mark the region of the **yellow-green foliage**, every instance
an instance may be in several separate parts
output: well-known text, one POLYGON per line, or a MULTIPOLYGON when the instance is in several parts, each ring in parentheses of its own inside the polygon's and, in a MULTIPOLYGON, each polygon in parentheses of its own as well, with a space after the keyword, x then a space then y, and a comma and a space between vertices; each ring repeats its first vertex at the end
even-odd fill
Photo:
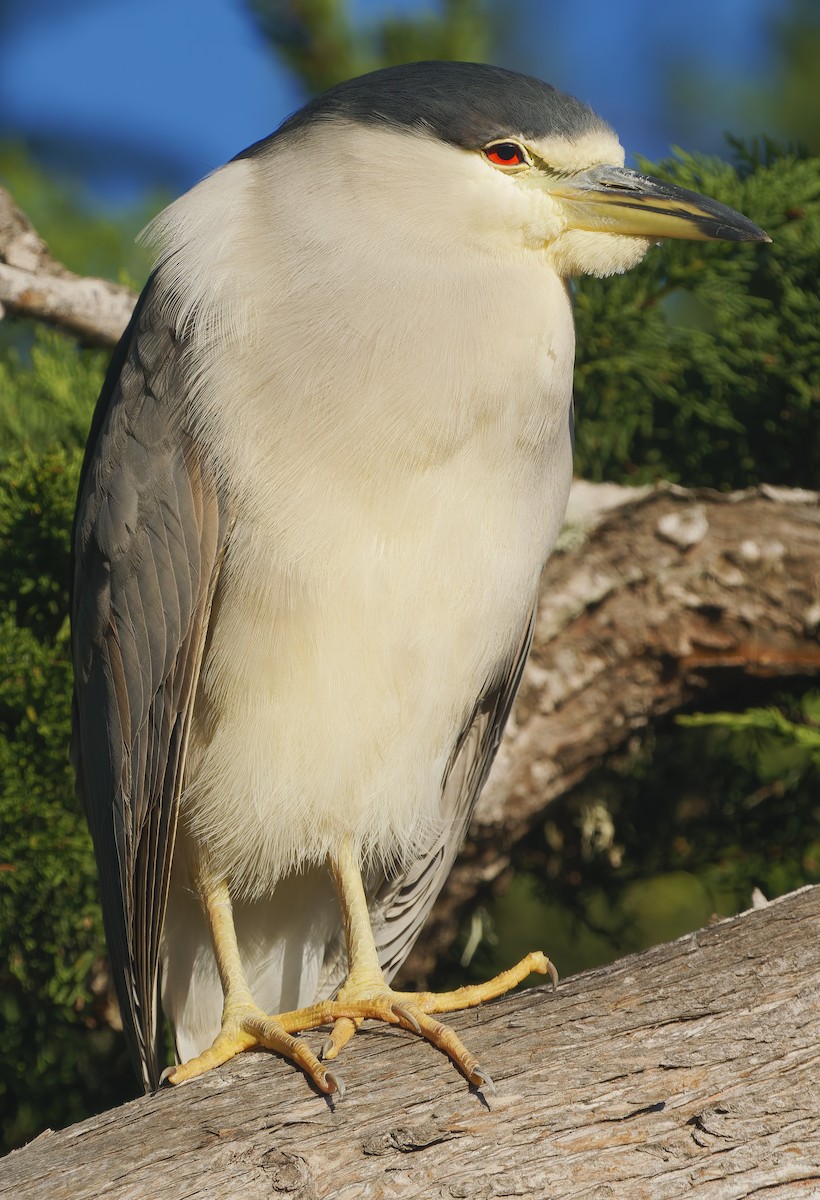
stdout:
POLYGON ((816 767, 820 767, 820 693, 812 693, 804 700, 802 720, 797 723, 777 707, 751 708, 742 713, 723 712, 694 714, 677 718, 680 724, 695 728, 720 727, 736 733, 757 731, 762 746, 775 748, 772 762, 772 754, 760 764, 771 778, 782 778, 787 769, 781 759, 784 754, 790 759, 808 757, 816 767))
POLYGON ((74 340, 54 330, 38 327, 32 331, 32 344, 12 343, 0 359, 0 448, 0 460, 19 446, 40 452, 53 445, 82 446, 87 435, 94 400, 100 389, 109 355, 103 351, 79 351, 74 340))

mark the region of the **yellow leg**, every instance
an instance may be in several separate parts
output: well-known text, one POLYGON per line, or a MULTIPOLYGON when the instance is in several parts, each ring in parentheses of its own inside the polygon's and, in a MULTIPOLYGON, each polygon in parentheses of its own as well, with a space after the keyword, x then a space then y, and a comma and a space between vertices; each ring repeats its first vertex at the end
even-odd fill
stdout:
MULTIPOLYGON (((303 1040, 294 1037, 275 1016, 268 1016, 254 1004, 241 963, 234 925, 231 899, 227 882, 214 880, 202 871, 199 880, 199 889, 209 923, 224 999, 221 1030, 212 1045, 198 1056, 165 1072, 163 1077, 173 1084, 181 1083, 224 1063, 241 1052, 255 1046, 262 1046, 280 1053, 300 1066, 322 1092, 329 1093, 343 1090, 341 1082, 335 1074, 327 1069, 303 1040)), ((295 1026, 294 1030, 311 1027, 310 1023, 295 1026)))
MULTIPOLYGON (((504 994, 534 972, 550 975, 555 985, 558 973, 543 953, 534 951, 509 970, 481 984, 465 986, 447 993, 414 993, 393 991, 387 984, 379 963, 359 866, 345 844, 331 866, 342 913, 349 961, 349 973, 335 1000, 329 1005, 317 1005, 315 1016, 329 1019, 336 1014, 334 1027, 323 1048, 323 1059, 334 1059, 366 1018, 379 1019, 412 1030, 444 1051, 474 1085, 492 1085, 492 1080, 451 1028, 433 1019, 430 1014, 450 1012, 474 1006, 504 994)), ((290 1025, 291 1013, 280 1018, 286 1026, 290 1025)))
POLYGON ((534 951, 509 970, 484 983, 442 993, 393 991, 386 982, 378 959, 358 863, 346 844, 331 864, 343 919, 349 966, 347 979, 335 998, 289 1012, 268 1016, 254 1004, 241 964, 227 882, 214 880, 204 871, 200 874, 199 889, 208 918, 224 997, 222 1029, 212 1045, 199 1056, 166 1072, 165 1077, 174 1085, 194 1077, 256 1045, 276 1051, 299 1065, 323 1093, 343 1092, 342 1080, 322 1062, 296 1033, 332 1023, 333 1028, 323 1047, 323 1059, 333 1060, 366 1018, 378 1020, 413 1031, 444 1051, 475 1086, 493 1087, 491 1078, 452 1030, 431 1016, 470 1007, 504 994, 534 972, 548 974, 556 984, 558 973, 543 953, 534 951))

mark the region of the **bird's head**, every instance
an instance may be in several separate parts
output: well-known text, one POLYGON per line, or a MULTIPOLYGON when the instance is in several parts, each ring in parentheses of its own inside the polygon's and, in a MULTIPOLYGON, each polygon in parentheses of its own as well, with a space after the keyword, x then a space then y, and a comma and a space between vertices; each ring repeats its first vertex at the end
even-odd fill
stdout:
POLYGON ((310 163, 308 171, 326 198, 328 184, 342 191, 357 219, 399 248, 403 240, 426 241, 434 254, 436 245, 506 253, 543 252, 559 275, 619 273, 638 263, 652 243, 664 238, 768 241, 767 235, 743 216, 706 197, 624 167, 624 151, 614 131, 587 106, 536 79, 492 66, 467 63, 427 62, 389 68, 344 83, 318 97, 289 119, 275 135, 244 153, 277 160, 279 150, 310 163))

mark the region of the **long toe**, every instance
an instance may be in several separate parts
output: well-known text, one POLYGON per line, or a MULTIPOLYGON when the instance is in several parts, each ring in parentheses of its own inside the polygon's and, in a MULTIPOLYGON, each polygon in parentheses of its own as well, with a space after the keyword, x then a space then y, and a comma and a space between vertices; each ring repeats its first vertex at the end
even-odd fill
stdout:
MULTIPOLYGON (((301 1014, 302 1018, 308 1015, 314 1025, 332 1020, 333 1028, 322 1049, 322 1059, 334 1060, 365 1019, 399 1025, 423 1038, 446 1054, 470 1082, 486 1091, 496 1091, 491 1077, 450 1026, 438 1021, 433 1015, 473 1007, 503 994, 534 973, 547 974, 555 985, 558 974, 548 958, 539 950, 528 955, 513 967, 485 982, 442 993, 425 992, 413 993, 395 991, 382 981, 362 983, 351 976, 340 991, 336 1000, 324 1002, 301 1014)), ((279 1019, 290 1029, 297 1030, 300 1013, 287 1013, 279 1019)))
MULTIPOLYGON (((321 1092, 328 1094, 344 1091, 340 1076, 326 1068, 305 1040, 287 1031, 276 1016, 270 1016, 254 1006, 249 1006, 240 1014, 236 1014, 225 1024, 211 1046, 195 1057, 163 1072, 162 1081, 177 1085, 199 1076, 216 1067, 220 1066, 242 1052, 255 1047, 265 1048, 280 1054, 301 1068, 321 1092)), ((305 1010, 305 1021, 296 1028, 310 1029, 323 1022, 312 1019, 315 1010, 305 1010)))

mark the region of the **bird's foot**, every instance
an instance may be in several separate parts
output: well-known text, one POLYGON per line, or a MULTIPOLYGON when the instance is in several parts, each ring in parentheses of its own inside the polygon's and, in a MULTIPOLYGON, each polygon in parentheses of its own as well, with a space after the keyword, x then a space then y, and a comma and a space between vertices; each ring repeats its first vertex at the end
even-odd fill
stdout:
POLYGON ((324 1061, 335 1059, 365 1019, 373 1019, 400 1026, 424 1038, 446 1053, 472 1084, 494 1090, 492 1079, 462 1042, 453 1029, 435 1019, 433 1015, 451 1012, 475 1006, 504 994, 532 973, 549 974, 555 986, 558 978, 556 968, 542 952, 532 952, 511 969, 481 984, 464 986, 454 991, 441 993, 394 991, 382 981, 359 982, 351 975, 333 1002, 321 1006, 325 1020, 334 1020, 333 1028, 321 1051, 324 1061))
MULTIPOLYGON (((169 1068, 163 1073, 162 1080, 176 1085, 203 1074, 212 1068, 220 1066, 243 1051, 258 1047, 275 1051, 294 1062, 306 1073, 320 1091, 327 1094, 337 1093, 342 1097, 344 1088, 341 1078, 321 1062, 304 1039, 293 1036, 277 1016, 270 1016, 251 1003, 246 1003, 225 1014, 221 1031, 210 1047, 200 1054, 184 1063, 169 1068)), ((292 1031, 313 1028, 318 1023, 311 1020, 312 1010, 298 1010, 305 1013, 304 1021, 289 1026, 292 1031)), ((287 1017, 296 1018, 300 1013, 289 1013, 287 1017)))
POLYGON ((322 1093, 344 1095, 342 1079, 324 1064, 335 1058, 365 1020, 378 1020, 416 1033, 446 1053, 472 1084, 493 1090, 492 1079, 451 1028, 435 1019, 433 1015, 477 1006, 485 1001, 503 995, 533 973, 548 974, 557 984, 557 970, 542 952, 533 952, 507 971, 482 984, 468 985, 451 992, 402 992, 391 989, 379 975, 351 974, 335 999, 272 1016, 250 1003, 235 1005, 223 1015, 223 1027, 210 1048, 186 1063, 167 1069, 162 1078, 175 1085, 198 1076, 255 1046, 274 1050, 301 1067, 322 1093), (331 1023, 333 1028, 322 1049, 322 1059, 318 1058, 305 1040, 293 1035, 331 1023))

